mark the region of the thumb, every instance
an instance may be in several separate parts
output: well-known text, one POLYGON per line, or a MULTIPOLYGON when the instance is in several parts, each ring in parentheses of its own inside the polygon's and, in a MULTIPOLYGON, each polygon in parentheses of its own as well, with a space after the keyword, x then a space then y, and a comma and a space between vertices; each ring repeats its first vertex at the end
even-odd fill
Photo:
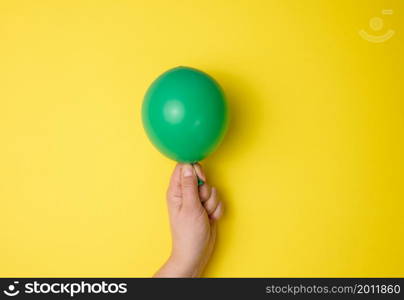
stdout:
POLYGON ((194 208, 202 204, 200 204, 198 188, 197 179, 195 171, 193 167, 189 164, 185 164, 182 168, 181 177, 181 184, 183 203, 184 207, 194 208))

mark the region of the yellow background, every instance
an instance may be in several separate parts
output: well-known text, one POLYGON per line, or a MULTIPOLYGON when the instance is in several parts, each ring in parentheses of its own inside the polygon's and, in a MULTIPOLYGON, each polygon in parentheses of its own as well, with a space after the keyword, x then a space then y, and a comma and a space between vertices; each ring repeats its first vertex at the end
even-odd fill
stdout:
POLYGON ((140 108, 144 92, 155 77, 169 68, 184 65, 200 68, 214 76, 224 88, 231 108, 232 120, 228 134, 219 150, 204 162, 210 182, 218 188, 226 206, 226 214, 221 223, 217 248, 206 275, 215 277, 228 276, 404 276, 404 183, 404 94, 403 90, 404 70, 404 1, 290 1, 217 0, 185 1, 0 1, 0 276, 151 276, 169 254, 170 240, 164 192, 174 163, 153 149, 141 127, 140 108), (362 39, 357 32, 361 29, 377 35, 392 29, 397 32, 389 41, 377 44, 362 39), (376 16, 383 17, 385 27, 379 32, 370 30, 368 20, 376 16), (382 16, 381 9, 394 9, 393 15, 382 16))

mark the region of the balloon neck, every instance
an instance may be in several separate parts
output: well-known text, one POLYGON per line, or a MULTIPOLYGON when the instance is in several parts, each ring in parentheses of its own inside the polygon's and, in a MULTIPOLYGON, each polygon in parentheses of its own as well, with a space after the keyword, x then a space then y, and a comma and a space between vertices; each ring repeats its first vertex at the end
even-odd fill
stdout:
POLYGON ((202 181, 198 176, 197 178, 198 182, 198 186, 202 186, 204 183, 203 179, 202 181))

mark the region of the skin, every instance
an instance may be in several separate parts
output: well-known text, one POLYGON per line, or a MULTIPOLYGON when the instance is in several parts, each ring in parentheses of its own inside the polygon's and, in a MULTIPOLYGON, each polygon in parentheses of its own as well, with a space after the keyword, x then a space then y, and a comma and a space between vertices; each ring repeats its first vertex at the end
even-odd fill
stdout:
POLYGON ((177 164, 172 174, 167 193, 167 202, 171 229, 172 241, 172 247, 171 254, 166 262, 157 272, 153 277, 200 277, 211 256, 215 245, 217 221, 223 214, 223 204, 218 199, 216 189, 212 187, 206 182, 206 178, 201 166, 198 163, 193 166, 189 164, 177 164), (197 176, 205 182, 202 186, 198 187, 197 180, 197 176))

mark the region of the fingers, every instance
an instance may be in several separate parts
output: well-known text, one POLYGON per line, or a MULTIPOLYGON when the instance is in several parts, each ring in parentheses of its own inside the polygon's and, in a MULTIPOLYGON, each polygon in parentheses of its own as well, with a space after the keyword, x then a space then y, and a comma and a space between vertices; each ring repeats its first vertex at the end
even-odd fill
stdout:
POLYGON ((177 164, 171 176, 168 189, 167 192, 167 199, 168 207, 170 212, 180 209, 182 202, 181 180, 181 168, 180 164, 177 164))
POLYGON ((218 204, 217 192, 215 188, 212 188, 211 190, 211 194, 208 200, 203 204, 209 216, 210 215, 215 211, 215 210, 218 204))
POLYGON ((183 164, 181 170, 181 185, 183 206, 186 208, 192 208, 199 207, 200 203, 198 187, 196 174, 194 168, 189 164, 183 164))
POLYGON ((177 164, 174 169, 170 179, 169 186, 167 192, 168 196, 170 196, 181 197, 182 193, 181 192, 181 165, 179 164, 177 164))
POLYGON ((224 209, 223 208, 223 202, 219 202, 215 210, 210 216, 211 219, 216 220, 220 219, 222 217, 224 209))
POLYGON ((197 180, 197 176, 206 182, 206 177, 201 166, 198 164, 193 165, 187 164, 177 164, 172 174, 167 192, 167 197, 170 210, 174 209, 179 209, 183 206, 193 209, 197 208, 201 208, 201 203, 211 219, 216 220, 222 216, 223 212, 223 205, 218 198, 216 189, 211 187, 206 183, 198 188, 197 180))
POLYGON ((194 165, 193 163, 193 166, 196 172, 197 176, 205 182, 206 182, 206 177, 201 165, 199 163, 195 163, 194 165))
POLYGON ((197 174, 198 177, 204 181, 204 184, 200 186, 199 187, 199 194, 201 202, 206 202, 209 198, 211 194, 211 187, 206 182, 206 177, 204 173, 201 165, 197 163, 193 165, 197 174))
POLYGON ((207 213, 211 219, 215 219, 216 220, 220 218, 222 216, 223 212, 223 206, 222 202, 220 202, 217 196, 217 192, 215 188, 211 188, 211 194, 208 200, 203 204, 205 209, 206 209, 207 213))

